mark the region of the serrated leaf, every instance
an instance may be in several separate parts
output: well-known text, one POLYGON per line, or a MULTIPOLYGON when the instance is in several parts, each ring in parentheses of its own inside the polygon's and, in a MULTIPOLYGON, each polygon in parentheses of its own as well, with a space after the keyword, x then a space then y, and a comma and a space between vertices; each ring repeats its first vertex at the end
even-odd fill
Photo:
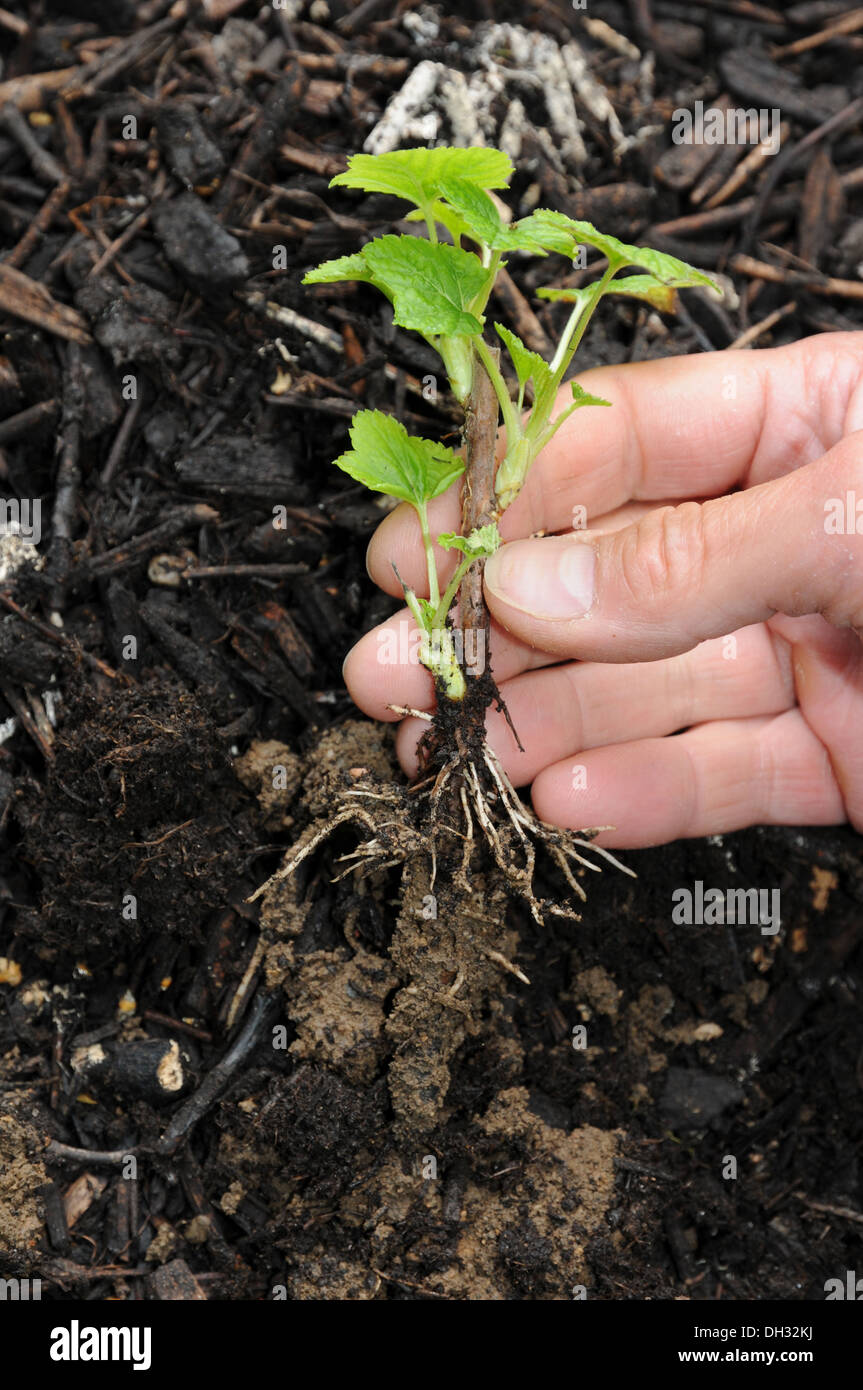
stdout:
POLYGON ((665 283, 651 275, 636 275, 614 278, 606 288, 605 294, 620 294, 644 301, 663 312, 674 313, 676 305, 676 286, 665 283))
POLYGON ((542 236, 548 248, 570 255, 576 246, 585 243, 592 246, 621 267, 632 265, 646 270, 664 285, 682 288, 702 285, 717 289, 714 281, 703 272, 674 256, 648 248, 627 244, 608 234, 599 232, 591 223, 570 218, 553 210, 538 210, 533 214, 534 228, 538 235, 542 236))
POLYGON ((447 178, 456 178, 485 189, 506 187, 514 170, 509 156, 497 149, 482 147, 463 148, 439 147, 432 149, 410 149, 379 155, 358 154, 351 157, 346 171, 336 176, 330 185, 388 194, 401 198, 425 208, 440 195, 442 181, 447 178))
MULTIPOLYGON (((495 329, 505 344, 515 368, 521 394, 529 380, 533 380, 534 408, 538 418, 545 418, 552 406, 556 390, 554 379, 550 366, 539 354, 528 349, 518 337, 503 325, 495 323, 495 329)), ((519 402, 523 399, 520 393, 519 402)))
POLYGON ((330 283, 347 280, 370 281, 372 277, 362 252, 354 254, 347 255, 327 261, 307 273, 303 279, 303 284, 330 283))
MULTIPOLYGON (((447 205, 436 203, 434 211, 435 217, 452 232, 455 224, 460 235, 467 234, 493 250, 506 252, 521 251, 541 255, 546 255, 544 228, 542 222, 535 228, 532 219, 533 215, 509 225, 504 223, 494 202, 485 191, 463 180, 451 178, 444 181, 440 189, 451 211, 447 214, 447 205)), ((570 243, 562 237, 561 242, 565 251, 570 243)))
POLYGON ((539 354, 528 349, 517 335, 500 323, 495 323, 494 327, 506 346, 515 369, 520 387, 524 387, 531 378, 542 374, 543 370, 548 371, 548 366, 544 360, 539 354))
POLYGON ((543 250, 571 256, 575 243, 573 228, 576 224, 564 214, 548 209, 537 209, 519 224, 543 250))
POLYGON ((570 384, 574 402, 577 406, 586 406, 590 405, 599 406, 612 406, 611 402, 603 398, 594 395, 588 392, 576 381, 572 381, 570 384))
POLYGON ((363 410, 354 415, 350 431, 352 449, 335 460, 335 464, 369 489, 409 502, 418 507, 444 492, 464 471, 464 460, 443 444, 410 435, 399 421, 381 411, 363 410))
POLYGON ((519 249, 531 249, 541 253, 550 252, 571 256, 573 247, 573 238, 568 226, 570 219, 559 213, 544 209, 536 209, 532 214, 516 223, 513 229, 529 244, 519 249))
POLYGON ((375 283, 385 291, 393 302, 395 323, 426 335, 444 334, 449 336, 476 335, 482 331, 481 321, 466 308, 487 282, 487 274, 476 256, 452 246, 432 243, 418 237, 390 235, 377 239, 364 248, 363 257, 375 283))
MULTIPOLYGON (((676 286, 665 284, 654 276, 637 274, 613 279, 605 288, 603 296, 611 294, 621 294, 647 302, 662 312, 674 313, 676 305, 676 286)), ((577 302, 585 293, 585 289, 545 287, 540 287, 536 292, 538 297, 553 301, 577 302)))
POLYGON ((409 214, 405 220, 409 222, 422 222, 427 214, 436 222, 444 226, 451 236, 455 244, 463 237, 471 235, 471 230, 464 218, 446 203, 436 199, 426 210, 416 209, 409 214))
POLYGON ((473 239, 493 249, 497 249, 500 242, 504 240, 503 234, 505 230, 498 210, 493 201, 483 189, 465 179, 450 177, 442 181, 440 191, 442 196, 459 217, 473 239))
POLYGON ((501 538, 496 523, 491 523, 479 528, 474 528, 467 537, 454 533, 444 533, 438 536, 437 544, 446 550, 457 549, 467 557, 474 559, 491 556, 501 545, 501 538))

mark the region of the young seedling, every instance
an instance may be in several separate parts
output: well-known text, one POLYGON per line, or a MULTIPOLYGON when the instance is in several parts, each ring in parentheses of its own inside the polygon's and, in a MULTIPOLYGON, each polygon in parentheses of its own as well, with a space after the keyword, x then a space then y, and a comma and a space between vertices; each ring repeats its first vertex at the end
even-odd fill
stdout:
POLYGON ((304 918, 295 870, 342 826, 361 831, 359 847, 342 855, 342 877, 370 875, 401 866, 400 904, 388 956, 402 983, 389 1008, 385 1029, 391 1050, 387 1079, 399 1126, 413 1139, 438 1125, 445 1111, 451 1061, 467 1037, 480 1030, 502 969, 526 979, 504 952, 515 948, 506 923, 506 894, 521 898, 540 924, 550 914, 579 919, 569 903, 538 898, 533 888, 537 846, 542 846, 560 868, 574 896, 585 900, 579 869, 599 870, 583 849, 618 862, 592 840, 603 827, 572 833, 544 824, 525 806, 485 738, 485 714, 498 695, 487 661, 488 615, 481 592, 484 560, 500 545, 498 520, 519 494, 534 460, 575 410, 609 405, 574 381, 561 401, 561 387, 598 304, 611 295, 631 295, 665 311, 673 309, 677 288, 712 284, 708 277, 671 256, 632 246, 554 211, 539 210, 507 226, 491 193, 506 187, 514 170, 507 155, 497 149, 441 149, 355 156, 334 185, 403 198, 421 235, 382 235, 356 253, 326 263, 305 276, 310 285, 357 279, 375 286, 391 301, 396 324, 421 334, 440 356, 453 394, 464 409, 464 458, 439 442, 410 435, 400 422, 382 411, 359 410, 351 426, 351 447, 335 463, 370 489, 410 503, 416 512, 425 562, 426 593, 403 585, 408 606, 421 635, 421 659, 434 677, 437 701, 424 742, 424 771, 411 788, 357 770, 334 784, 335 810, 307 827, 270 883, 288 881, 299 923, 304 918), (572 303, 565 329, 549 361, 527 347, 505 324, 493 324, 500 348, 486 341, 486 311, 496 279, 509 254, 572 256, 586 243, 605 259, 595 280, 583 288, 539 292, 572 303), (428 505, 464 475, 461 530, 434 536, 428 505), (459 556, 450 578, 441 577, 435 547, 459 556), (468 632, 486 638, 481 661, 469 660, 468 632), (512 395, 500 367, 501 350, 508 355, 516 383, 512 395), (494 466, 501 420, 506 440, 499 466, 494 466))
POLYGON ((405 600, 422 635, 420 659, 434 675, 439 701, 462 702, 469 689, 449 623, 453 603, 469 570, 479 575, 483 561, 501 544, 496 522, 518 495, 534 460, 574 410, 611 404, 571 382, 571 400, 554 414, 561 385, 599 302, 610 295, 628 295, 670 312, 677 288, 713 284, 707 276, 668 254, 629 245, 556 211, 538 210, 513 224, 505 224, 490 191, 507 187, 514 168, 505 152, 488 148, 439 148, 354 156, 330 185, 398 196, 412 206, 407 220, 423 222, 427 236, 385 235, 370 242, 357 253, 328 261, 305 276, 307 285, 349 280, 370 282, 392 302, 395 324, 418 333, 440 354, 452 392, 467 412, 467 453, 471 454, 470 427, 483 424, 469 409, 487 375, 506 432, 506 450, 495 476, 493 450, 472 461, 474 472, 488 475, 470 494, 488 492, 489 474, 494 482, 485 524, 435 537, 439 547, 460 551, 461 559, 446 586, 439 577, 427 504, 449 488, 465 471, 465 460, 440 443, 410 435, 399 422, 385 412, 362 410, 355 415, 350 433, 352 448, 334 462, 366 487, 410 503, 417 512, 426 562, 428 598, 403 585, 405 600), (518 252, 541 256, 553 251, 571 257, 586 242, 607 259, 601 276, 583 289, 539 289, 540 297, 570 301, 573 309, 550 362, 533 352, 505 325, 493 324, 508 354, 518 383, 514 399, 500 370, 499 353, 485 341, 486 308, 506 254, 518 252), (619 272, 632 266, 644 273, 620 277, 619 272))
MULTIPOLYGON (((462 842, 460 880, 467 887, 477 824, 507 885, 526 900, 538 922, 545 912, 576 916, 568 906, 538 902, 533 893, 534 842, 544 843, 578 897, 586 896, 571 866, 599 867, 579 854, 605 826, 572 834, 543 824, 524 806, 484 736, 485 711, 495 699, 503 707, 486 660, 471 669, 453 638, 452 615, 459 600, 459 629, 489 632, 480 579, 484 562, 501 544, 497 521, 520 493, 533 462, 568 418, 578 409, 611 405, 572 380, 568 400, 559 405, 561 386, 597 307, 608 296, 628 295, 669 313, 681 288, 714 285, 709 277, 671 255, 629 244, 561 213, 543 208, 507 225, 491 192, 506 188, 514 171, 508 155, 496 148, 441 148, 355 156, 331 186, 392 195, 410 205, 406 220, 421 223, 425 234, 381 235, 355 253, 326 262, 304 276, 307 285, 359 280, 373 285, 391 301, 395 324, 420 334, 440 355, 453 394, 465 410, 464 458, 440 442, 411 435, 397 419, 380 410, 360 410, 351 422, 351 448, 334 462, 367 488, 410 503, 418 517, 427 574, 427 597, 403 584, 405 600, 421 634, 420 658, 434 677, 438 706, 423 746, 429 814, 420 838, 430 851, 432 887, 436 876, 437 826, 442 824, 462 842), (538 290, 540 297, 567 301, 573 306, 550 361, 530 349, 503 323, 492 325, 511 362, 516 384, 512 395, 500 367, 500 349, 486 342, 486 310, 498 275, 510 254, 575 256, 586 243, 603 257, 598 277, 582 288, 538 290), (462 530, 433 536, 427 506, 465 474, 462 530), (441 549, 458 551, 460 559, 446 583, 438 570, 434 540, 441 549), (498 425, 503 422, 506 449, 495 468, 498 425), (461 812, 463 830, 453 829, 461 812)), ((390 834, 371 834, 350 869, 404 861, 411 853, 390 834)), ((279 876, 284 877, 337 825, 353 819, 371 827, 374 820, 353 801, 305 841, 279 876)), ((593 844, 593 851, 617 863, 607 851, 593 844)))

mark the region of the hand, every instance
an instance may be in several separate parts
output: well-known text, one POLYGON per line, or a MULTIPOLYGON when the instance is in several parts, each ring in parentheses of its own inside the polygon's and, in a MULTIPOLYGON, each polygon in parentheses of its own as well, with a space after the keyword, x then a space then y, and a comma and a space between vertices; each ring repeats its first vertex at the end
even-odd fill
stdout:
MULTIPOLYGON (((863 828, 863 335, 834 332, 772 350, 726 352, 592 370, 579 377, 586 389, 610 399, 613 409, 586 408, 574 414, 533 467, 523 492, 501 519, 504 546, 485 566, 486 597, 491 614, 491 667, 525 751, 520 752, 501 714, 489 712, 488 737, 516 785, 530 784, 534 809, 543 821, 572 828, 614 824, 597 843, 634 848, 758 824, 851 824, 863 828)), ((376 720, 394 719, 389 704, 431 709, 432 679, 419 663, 391 658, 413 623, 405 610, 360 640, 345 662, 345 679, 356 704, 376 720)), ((401 593, 393 568, 422 594, 424 568, 419 529, 411 509, 403 505, 385 519, 369 545, 368 572, 388 593, 401 593)), ((405 718, 396 741, 402 766, 412 773, 424 724, 405 718)), ((430 508, 433 534, 460 527, 457 487, 430 508)), ((437 551, 442 574, 454 559, 437 551)))

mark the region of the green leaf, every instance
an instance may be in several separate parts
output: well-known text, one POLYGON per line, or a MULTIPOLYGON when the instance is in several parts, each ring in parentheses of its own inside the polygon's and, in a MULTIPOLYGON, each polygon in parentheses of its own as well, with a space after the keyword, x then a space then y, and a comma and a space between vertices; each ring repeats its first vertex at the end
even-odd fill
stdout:
POLYGON ((514 171, 509 156, 497 149, 481 147, 464 148, 441 147, 433 149, 412 149, 377 155, 358 154, 351 157, 347 170, 333 179, 331 185, 389 194, 402 198, 424 208, 440 195, 442 181, 446 178, 463 180, 484 189, 506 187, 514 171))
MULTIPOLYGON (((435 203, 434 216, 452 233, 455 225, 459 235, 471 235, 473 239, 496 251, 523 251, 533 254, 545 255, 545 227, 541 220, 534 226, 533 215, 509 225, 504 223, 494 202, 486 192, 465 180, 449 178, 441 184, 441 193, 452 211, 448 212, 446 205, 435 203)), ((566 236, 559 235, 557 240, 565 253, 571 244, 566 236)))
POLYGON ((475 240, 493 249, 497 249, 503 242, 505 229, 498 210, 493 201, 483 189, 465 179, 449 177, 441 183, 441 194, 460 217, 462 223, 475 240))
POLYGON ((702 285, 712 288, 717 288, 713 280, 707 275, 674 256, 651 249, 627 244, 610 235, 599 232, 591 223, 569 218, 563 214, 549 210, 537 210, 532 216, 535 231, 543 240, 548 249, 571 255, 575 247, 583 242, 592 246, 620 267, 632 265, 646 270, 664 285, 680 288, 702 285))
POLYGON ((306 284, 321 283, 330 283, 346 280, 370 281, 372 277, 365 260, 363 252, 344 256, 323 263, 306 274, 302 283, 306 284))
POLYGON ((577 225, 564 214, 546 209, 536 209, 529 217, 516 224, 539 246, 544 250, 572 257, 575 241, 573 229, 577 225))
POLYGON ((474 559, 491 556, 501 546, 501 538, 496 523, 492 523, 475 529, 466 537, 453 533, 444 533, 438 536, 437 544, 446 550, 455 549, 460 551, 467 557, 474 559))
POLYGON ((422 598, 416 598, 418 608, 423 620, 421 625, 426 631, 430 633, 434 630, 437 613, 436 606, 429 600, 422 598))
POLYGON ((644 301, 663 312, 670 313, 675 312, 677 297, 674 285, 664 283, 654 276, 636 274, 612 280, 603 294, 618 294, 636 298, 644 301))
POLYGON ((534 379, 535 384, 543 379, 544 374, 550 374, 548 365, 539 354, 527 348, 517 335, 500 323, 495 323, 494 327, 506 346, 515 369, 520 387, 524 387, 530 379, 534 379))
POLYGON ((409 502, 418 508, 445 491, 464 471, 464 460, 440 443, 409 435, 403 425, 393 417, 380 411, 362 409, 353 418, 350 433, 353 448, 335 460, 335 464, 369 489, 409 502))
POLYGON ((485 286, 488 276, 477 257, 456 247, 432 243, 419 237, 390 235, 377 239, 364 248, 363 257, 375 284, 384 290, 393 302, 395 322, 401 326, 428 335, 445 334, 451 336, 479 334, 482 329, 481 321, 466 308, 485 286))
POLYGON ((436 200, 424 210, 416 209, 409 213, 405 220, 409 222, 421 222, 428 216, 434 221, 443 225, 450 234, 455 244, 463 237, 472 235, 471 230, 464 218, 446 203, 436 200))
POLYGON ((572 255, 573 239, 568 227, 570 220, 563 215, 549 210, 537 209, 527 217, 514 224, 513 231, 519 235, 521 243, 518 249, 532 250, 538 253, 554 252, 568 256, 572 255))
POLYGON ((612 406, 611 402, 603 398, 593 395, 585 390, 577 381, 570 382, 574 403, 578 406, 585 406, 589 405, 600 406, 612 406))
MULTIPOLYGON (((666 313, 674 313, 676 306, 676 288, 663 282, 652 275, 641 275, 637 274, 611 280, 603 292, 603 297, 610 294, 621 294, 639 299, 666 313)), ((554 301, 577 302, 585 293, 585 289, 567 288, 541 287, 536 290, 537 297, 554 301)))
POLYGON ((515 368, 519 384, 519 406, 523 400, 523 392, 528 381, 532 379, 534 405, 532 416, 534 421, 544 422, 550 411, 556 395, 557 387, 550 366, 539 354, 528 349, 518 337, 503 325, 495 323, 495 328, 505 344, 515 368))

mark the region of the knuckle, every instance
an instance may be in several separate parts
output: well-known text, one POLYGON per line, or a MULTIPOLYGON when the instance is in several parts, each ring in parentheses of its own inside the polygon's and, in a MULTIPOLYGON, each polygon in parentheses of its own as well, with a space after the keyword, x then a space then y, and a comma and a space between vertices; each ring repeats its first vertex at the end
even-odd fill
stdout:
POLYGON ((700 585, 705 553, 704 518, 703 508, 698 503, 688 502, 672 507, 664 507, 651 512, 622 534, 619 561, 620 580, 629 598, 638 605, 655 605, 680 592, 690 592, 700 585))

